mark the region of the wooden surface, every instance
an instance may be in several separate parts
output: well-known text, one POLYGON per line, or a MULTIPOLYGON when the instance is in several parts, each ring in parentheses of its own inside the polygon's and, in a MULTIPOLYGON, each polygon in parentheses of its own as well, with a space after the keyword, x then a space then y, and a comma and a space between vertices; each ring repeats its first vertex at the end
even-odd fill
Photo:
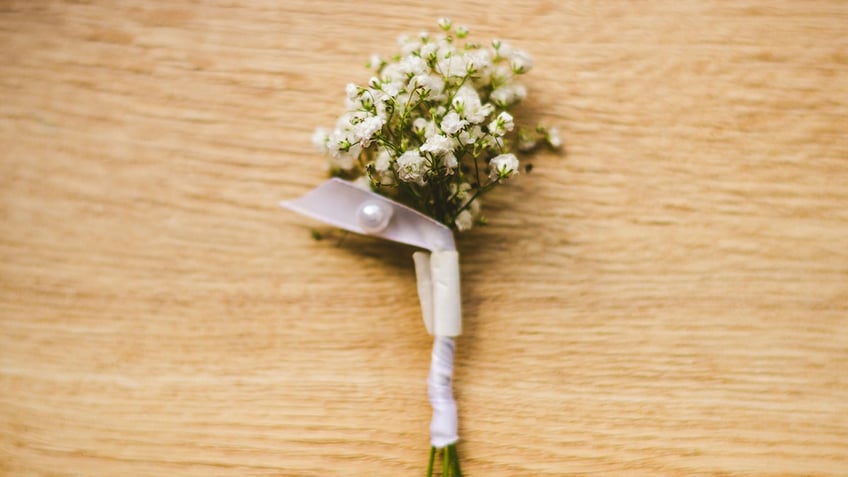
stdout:
POLYGON ((432 28, 442 14, 469 25, 475 38, 507 37, 536 58, 523 117, 561 127, 567 152, 536 156, 534 171, 486 202, 491 225, 461 237, 466 334, 459 341, 456 378, 461 418, 461 453, 467 476, 653 475, 848 475, 848 3, 843 1, 445 2, 221 1, 0 1, 0 7, 0 474, 11 476, 302 476, 423 475, 428 449, 429 408, 424 390, 430 343, 419 317, 410 249, 335 232, 275 207, 276 201, 303 193, 324 179, 323 161, 309 144, 313 127, 331 125, 342 109, 345 82, 368 80, 363 64, 372 52, 392 54, 398 34, 432 28), (329 237, 315 242, 309 232, 316 227, 329 237))

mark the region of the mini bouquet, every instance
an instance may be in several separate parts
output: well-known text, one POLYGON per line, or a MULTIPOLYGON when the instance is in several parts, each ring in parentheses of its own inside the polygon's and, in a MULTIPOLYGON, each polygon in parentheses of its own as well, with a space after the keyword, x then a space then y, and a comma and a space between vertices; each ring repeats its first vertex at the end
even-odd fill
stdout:
POLYGON ((431 445, 427 475, 432 476, 437 455, 441 451, 442 475, 462 476, 457 453, 457 411, 452 389, 454 338, 461 334, 461 304, 459 280, 459 259, 452 234, 486 223, 480 197, 521 172, 517 153, 526 153, 541 145, 558 148, 561 142, 557 130, 539 126, 529 129, 517 125, 510 109, 527 96, 527 90, 515 80, 532 68, 531 56, 498 39, 485 46, 467 39, 468 29, 445 18, 439 20, 440 33, 399 38, 400 53, 388 59, 373 55, 368 65, 374 73, 366 85, 347 84, 345 110, 331 131, 318 128, 313 138, 316 147, 329 158, 330 173, 336 177, 298 199, 281 203, 284 207, 350 231, 377 236, 427 249, 413 254, 424 324, 434 341, 427 393, 432 406, 431 445))

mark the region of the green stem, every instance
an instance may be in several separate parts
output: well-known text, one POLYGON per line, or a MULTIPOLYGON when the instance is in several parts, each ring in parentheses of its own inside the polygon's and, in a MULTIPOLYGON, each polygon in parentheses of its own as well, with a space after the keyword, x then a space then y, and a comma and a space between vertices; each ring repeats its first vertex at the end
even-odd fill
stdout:
POLYGON ((443 448, 443 458, 442 477, 450 477, 450 472, 451 468, 450 465, 450 455, 449 448, 443 448))
POLYGON ((456 211, 451 219, 451 223, 455 220, 460 213, 468 208, 475 199, 488 191, 500 182, 501 178, 500 177, 479 188, 478 189, 467 203, 456 211))
POLYGON ((456 447, 456 444, 451 444, 450 448, 452 453, 453 463, 453 472, 455 477, 462 477, 458 455, 456 447))
POLYGON ((429 461, 427 471, 427 477, 432 477, 433 475, 434 462, 436 453, 436 447, 432 446, 431 445, 431 449, 429 457, 429 461))

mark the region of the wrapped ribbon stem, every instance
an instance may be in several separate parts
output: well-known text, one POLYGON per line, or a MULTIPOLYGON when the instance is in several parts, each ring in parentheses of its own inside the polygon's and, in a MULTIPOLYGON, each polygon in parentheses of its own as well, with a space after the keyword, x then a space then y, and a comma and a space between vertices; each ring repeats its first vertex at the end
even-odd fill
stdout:
POLYGON ((456 447, 458 439, 458 415, 456 402, 453 395, 453 368, 455 349, 455 337, 461 334, 461 302, 459 278, 459 255, 454 249, 449 251, 417 252, 413 255, 416 271, 417 283, 423 318, 427 331, 434 336, 430 371, 427 379, 429 400, 433 411, 431 423, 431 450, 427 476, 432 477, 437 449, 442 451, 442 475, 460 477, 461 473, 456 447))
POLYGON ((455 342, 453 337, 435 336, 431 358, 431 366, 428 378, 428 395, 433 411, 431 423, 431 450, 427 476, 432 477, 434 468, 434 461, 438 449, 442 450, 442 476, 462 477, 456 446, 458 439, 458 419, 457 407, 453 394, 452 380, 455 342))
POLYGON ((283 207, 352 232, 374 236, 427 249, 413 254, 423 320, 428 333, 434 337, 430 371, 428 377, 428 395, 433 411, 431 426, 431 451, 427 476, 432 477, 437 452, 442 452, 442 476, 461 477, 456 445, 458 438, 458 419, 452 384, 455 342, 454 338, 462 333, 459 257, 451 230, 444 225, 408 207, 339 179, 331 179, 298 199, 280 203, 283 207))

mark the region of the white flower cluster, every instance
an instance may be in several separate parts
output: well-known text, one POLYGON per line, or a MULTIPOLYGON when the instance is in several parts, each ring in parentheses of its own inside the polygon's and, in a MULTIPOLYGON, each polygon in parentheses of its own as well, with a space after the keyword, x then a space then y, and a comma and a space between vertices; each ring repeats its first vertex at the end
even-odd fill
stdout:
POLYGON ((313 138, 316 148, 330 156, 331 172, 350 179, 364 176, 372 189, 406 203, 461 232, 481 220, 479 196, 518 173, 520 163, 512 150, 530 150, 542 139, 553 145, 559 138, 554 130, 537 129, 533 134, 516 127, 509 108, 526 97, 526 88, 513 80, 530 70, 533 64, 529 55, 497 39, 486 47, 466 40, 468 28, 453 25, 448 18, 438 21, 442 32, 436 35, 422 33, 415 37, 403 37, 399 39, 400 54, 388 60, 374 55, 368 63, 374 74, 365 87, 349 83, 346 89, 346 112, 340 116, 333 131, 318 129, 313 138))

